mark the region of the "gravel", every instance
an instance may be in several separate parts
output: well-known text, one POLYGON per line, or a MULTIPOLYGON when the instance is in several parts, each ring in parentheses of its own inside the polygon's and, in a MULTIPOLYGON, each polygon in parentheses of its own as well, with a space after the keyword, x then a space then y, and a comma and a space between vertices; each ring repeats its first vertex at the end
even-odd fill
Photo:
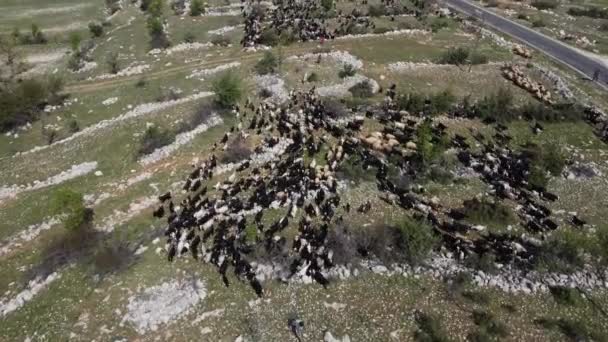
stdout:
POLYGON ((0 203, 3 199, 16 197, 19 193, 36 190, 51 186, 57 185, 72 179, 85 175, 94 171, 97 167, 97 162, 85 162, 85 163, 74 165, 69 169, 47 179, 43 181, 34 181, 32 185, 14 185, 6 187, 0 187, 0 203))
POLYGON ((176 280, 163 283, 163 284, 145 289, 143 292, 129 298, 126 313, 123 320, 132 324, 138 333, 143 334, 149 331, 157 331, 160 325, 163 325, 175 320, 191 312, 195 305, 202 300, 206 298, 207 294, 205 284, 199 280, 180 281, 176 280))

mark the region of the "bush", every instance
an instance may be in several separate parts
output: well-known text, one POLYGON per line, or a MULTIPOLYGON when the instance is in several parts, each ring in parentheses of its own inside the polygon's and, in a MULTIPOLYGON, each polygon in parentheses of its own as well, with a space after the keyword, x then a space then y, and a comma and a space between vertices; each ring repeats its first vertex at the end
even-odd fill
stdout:
POLYGON ((517 19, 524 20, 528 21, 527 20, 529 19, 527 15, 523 13, 518 13, 517 15, 517 19))
POLYGON ((138 88, 142 88, 146 86, 147 84, 147 79, 144 77, 140 77, 136 83, 135 82, 135 87, 138 88))
POLYGON ((218 105, 222 108, 229 108, 236 104, 241 98, 243 93, 242 86, 242 82, 238 75, 232 72, 228 72, 217 78, 213 83, 213 90, 216 95, 216 101, 218 105))
POLYGON ((46 81, 32 78, 23 80, 20 82, 6 82, 0 92, 0 132, 6 132, 19 126, 38 120, 40 114, 46 104, 57 104, 63 99, 59 94, 64 84, 60 78, 52 78, 46 81))
POLYGON ((598 247, 597 241, 594 237, 587 235, 583 232, 574 230, 568 227, 556 230, 543 244, 539 251, 536 263, 536 267, 546 271, 568 273, 585 266, 586 254, 595 255, 602 249, 598 247))
POLYGON ((159 49, 164 49, 170 46, 170 42, 168 39, 164 30, 162 19, 159 17, 150 16, 147 20, 147 27, 151 38, 150 45, 152 49, 161 48, 159 49))
POLYGON ((551 106, 537 102, 530 102, 519 108, 520 115, 529 120, 533 120, 545 122, 556 122, 560 121, 573 122, 582 120, 584 111, 579 105, 573 104, 559 104, 551 106))
POLYGON ((473 313, 473 322, 478 326, 479 330, 472 335, 472 340, 477 341, 481 340, 485 341, 494 339, 483 339, 486 337, 504 338, 508 336, 508 332, 507 328, 503 323, 499 321, 490 313, 484 311, 476 310, 473 313))
POLYGON ((109 53, 106 59, 106 63, 108 66, 109 70, 111 74, 117 74, 120 70, 120 66, 118 58, 118 53, 116 52, 111 52, 113 53, 109 53))
POLYGON ((471 65, 476 65, 487 64, 489 61, 489 57, 486 55, 480 53, 474 52, 472 52, 469 57, 469 61, 471 65))
POLYGON ((312 72, 306 77, 306 81, 312 83, 317 82, 319 81, 319 77, 317 73, 316 72, 312 72))
POLYGON ((145 132, 140 141, 140 146, 137 152, 137 157, 141 157, 150 154, 156 150, 169 144, 173 142, 174 138, 174 134, 168 130, 159 129, 159 128, 155 126, 150 126, 145 132))
POLYGON ((178 133, 181 133, 193 130, 200 125, 207 122, 216 110, 213 104, 206 102, 202 102, 204 103, 199 104, 192 114, 190 114, 186 120, 181 122, 177 130, 178 133))
POLYGON ((535 0, 530 3, 530 4, 533 8, 534 7, 539 10, 547 10, 556 8, 558 4, 558 2, 554 0, 535 0))
POLYGON ((100 37, 103 35, 103 31, 104 29, 102 25, 98 23, 92 22, 88 24, 88 26, 90 33, 93 38, 100 37))
POLYGON ((199 16, 205 13, 205 6, 202 0, 192 0, 190 10, 190 16, 194 17, 199 16))
POLYGON ((608 19, 608 9, 601 9, 597 7, 581 8, 572 7, 568 9, 568 14, 574 16, 584 16, 599 19, 608 19))
POLYGON ((342 179, 347 179, 357 184, 364 182, 369 182, 374 181, 375 178, 374 173, 367 170, 363 168, 363 163, 360 157, 356 155, 350 155, 349 158, 342 162, 339 167, 337 171, 338 177, 342 179))
POLYGON ((339 77, 343 79, 343 78, 350 77, 354 76, 356 74, 356 70, 354 66, 350 64, 344 64, 342 68, 339 72, 339 77))
POLYGON ((496 93, 486 96, 475 104, 472 109, 471 116, 479 118, 485 121, 490 121, 507 122, 517 118, 517 114, 513 109, 513 94, 506 88, 500 88, 496 93))
POLYGON ((364 80, 364 81, 358 83, 351 87, 349 90, 353 97, 360 98, 369 98, 373 96, 373 87, 372 83, 368 80, 364 80))
POLYGON ((532 167, 537 167, 544 172, 548 172, 554 176, 559 176, 561 173, 566 163, 566 158, 558 144, 549 142, 542 145, 529 144, 524 147, 523 152, 526 156, 530 158, 532 167))
POLYGON ((399 223, 397 227, 399 234, 398 246, 401 247, 406 259, 409 263, 416 264, 424 260, 437 245, 439 242, 439 238, 434 232, 432 226, 425 222, 408 218, 399 223))
POLYGON ((70 133, 75 133, 79 131, 80 131, 80 127, 78 121, 77 121, 74 119, 70 121, 68 125, 68 129, 70 133))
POLYGON ((228 46, 231 44, 231 41, 229 37, 224 35, 214 35, 211 39, 211 43, 217 46, 227 47, 228 46))
POLYGON ((512 213, 511 209, 497 201, 492 201, 486 198, 482 198, 481 200, 476 198, 469 200, 465 200, 463 203, 463 213, 469 221, 476 224, 491 225, 496 225, 503 226, 515 222, 516 219, 512 213))
POLYGON ((579 293, 576 289, 567 287, 559 286, 551 286, 549 289, 552 296, 556 302, 562 305, 573 306, 577 305, 581 301, 581 297, 579 293))
POLYGON ((433 316, 429 314, 425 314, 417 311, 415 319, 418 328, 414 334, 414 338, 416 341, 427 342, 446 342, 450 341, 447 334, 443 329, 440 324, 440 320, 433 316))
POLYGON ((321 5, 326 12, 331 11, 334 7, 334 0, 321 0, 321 5))
POLYGON ((347 227, 343 225, 337 225, 329 231, 326 244, 327 248, 333 252, 333 262, 337 265, 344 265, 355 262, 358 256, 357 247, 358 243, 357 242, 356 235, 349 231, 347 227))
POLYGON ((538 28, 543 27, 547 26, 546 25, 542 18, 538 18, 532 21, 532 27, 538 28))
POLYGON ((416 137, 417 155, 422 167, 426 167, 443 155, 446 149, 446 142, 438 139, 433 135, 431 123, 426 120, 419 125, 416 131, 416 137))
POLYGON ((455 48, 450 48, 445 52, 442 55, 439 59, 438 63, 440 64, 461 65, 465 64, 469 56, 469 49, 464 47, 459 47, 455 48))
POLYGON ((386 7, 382 4, 378 5, 369 5, 368 8, 368 15, 371 17, 378 17, 386 15, 386 7))
POLYGON ((85 207, 84 202, 83 195, 75 191, 68 189, 61 189, 54 193, 51 199, 51 208, 55 215, 67 215, 63 222, 65 228, 71 231, 78 230, 84 227, 88 223, 92 222, 92 212, 85 207))
POLYGON ((606 22, 602 23, 599 27, 599 31, 604 32, 608 32, 608 22, 606 22))
POLYGON ((190 43, 190 44, 195 42, 196 40, 196 36, 190 31, 189 31, 184 34, 184 39, 182 40, 186 43, 190 43))
POLYGON ((127 242, 119 240, 114 242, 114 239, 109 241, 105 241, 96 251, 92 258, 92 265, 95 273, 102 276, 112 274, 126 269, 136 260, 135 249, 127 242))
POLYGON ((265 51, 264 55, 260 61, 255 65, 255 70, 257 74, 264 75, 268 74, 275 73, 278 67, 278 58, 270 51, 265 51))
POLYGON ((157 102, 160 102, 175 101, 181 98, 183 92, 179 89, 174 87, 170 87, 166 88, 162 86, 159 90, 159 94, 156 99, 157 102))
POLYGON ((442 29, 449 27, 448 20, 444 18, 434 18, 431 22, 429 26, 430 26, 432 32, 434 33, 438 32, 442 29))
POLYGON ((391 32, 392 30, 392 29, 388 27, 385 27, 381 26, 383 27, 378 27, 374 28, 373 33, 376 34, 383 34, 387 32, 391 32))
POLYGON ((275 46, 279 44, 279 36, 276 30, 274 29, 267 29, 263 30, 260 36, 259 43, 268 46, 275 46))
POLYGON ((569 319, 557 318, 559 319, 547 318, 535 319, 535 323, 547 329, 557 330, 573 341, 604 341, 608 340, 606 333, 591 330, 583 321, 574 321, 569 319))
POLYGON ((48 41, 46 37, 36 24, 32 24, 31 27, 31 37, 24 37, 25 41, 23 41, 23 43, 30 44, 46 44, 48 41))
POLYGON ((253 152, 242 135, 239 134, 232 142, 228 143, 227 148, 220 159, 222 163, 237 163, 242 161, 250 157, 253 152))

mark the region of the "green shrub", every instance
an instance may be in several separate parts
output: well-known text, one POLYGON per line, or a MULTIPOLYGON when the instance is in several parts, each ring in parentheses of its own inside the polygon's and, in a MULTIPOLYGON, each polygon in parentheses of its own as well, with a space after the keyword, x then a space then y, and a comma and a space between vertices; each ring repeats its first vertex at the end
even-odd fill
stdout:
POLYGON ((398 245, 402 250, 406 259, 410 263, 415 264, 419 263, 429 256, 430 252, 439 244, 439 238, 435 233, 432 226, 423 221, 408 218, 400 222, 397 227, 399 234, 398 245))
POLYGON ((417 326, 418 327, 414 334, 414 340, 421 342, 447 342, 451 340, 441 326, 439 319, 432 315, 418 312, 415 318, 417 326))
POLYGON ((160 17, 150 16, 147 20, 147 26, 149 34, 151 38, 150 45, 152 49, 160 48, 163 49, 169 47, 170 43, 168 39, 164 30, 162 19, 160 17))
POLYGON ((329 11, 331 11, 334 7, 334 0, 321 0, 321 5, 326 12, 329 11))
POLYGON ((135 87, 138 88, 142 88, 146 86, 147 84, 147 80, 146 78, 142 76, 142 77, 138 79, 139 80, 135 83, 135 87))
POLYGON ((429 25, 433 33, 439 32, 441 30, 448 27, 449 26, 448 19, 444 18, 433 18, 433 19, 429 25))
POLYGON ((575 321, 570 319, 558 318, 542 318, 535 320, 535 323, 546 329, 555 330, 559 331, 572 341, 604 341, 608 340, 608 336, 605 332, 595 331, 588 327, 586 323, 582 321, 575 321))
POLYGON ((546 25, 542 18, 538 18, 532 21, 532 26, 536 28, 545 27, 546 25))
POLYGON ((464 65, 466 63, 470 53, 468 48, 462 47, 455 48, 450 48, 442 54, 438 61, 439 64, 464 65))
POLYGON ((261 34, 260 36, 259 43, 268 46, 275 46, 279 44, 279 36, 276 30, 274 29, 264 29, 261 34))
POLYGON ((597 255, 601 249, 598 244, 597 238, 580 231, 576 231, 568 227, 556 230, 543 244, 540 250, 537 258, 536 267, 542 270, 547 270, 553 272, 571 272, 584 266, 586 261, 585 254, 597 255))
POLYGON ((63 85, 62 78, 50 78, 46 81, 34 78, 30 78, 17 82, 5 82, 0 91, 0 132, 6 132, 12 129, 37 120, 42 110, 46 104, 58 104, 63 98, 60 94, 63 85))
POLYGON ((51 199, 51 210, 57 215, 67 215, 63 222, 65 228, 71 231, 79 230, 92 220, 91 212, 85 207, 84 202, 83 195, 75 191, 68 189, 61 189, 54 193, 51 199))
POLYGON ((511 209, 497 201, 492 201, 486 198, 482 198, 481 200, 475 198, 463 201, 463 213, 469 221, 476 224, 491 225, 506 225, 515 222, 515 218, 511 210, 511 209))
POLYGON ((496 93, 485 96, 472 107, 471 115, 484 120, 503 122, 507 122, 517 118, 517 114, 513 109, 513 94, 506 88, 500 88, 496 93))
POLYGON ((486 55, 479 53, 475 52, 471 52, 469 56, 469 61, 471 65, 476 65, 487 64, 489 61, 489 57, 486 55))
POLYGON ((236 104, 241 98, 243 93, 242 86, 242 82, 238 75, 232 72, 228 72, 217 78, 213 83, 213 90, 216 95, 216 101, 219 106, 223 108, 229 108, 236 104))
POLYGON ((103 30, 104 30, 102 25, 98 23, 92 22, 88 24, 88 26, 90 33, 93 38, 100 37, 103 35, 103 30))
POLYGON ((184 39, 182 40, 186 43, 190 43, 190 44, 195 42, 196 40, 196 36, 190 31, 189 31, 184 34, 184 39))
POLYGON ((386 6, 385 6, 382 4, 378 5, 369 5, 368 8, 368 15, 371 17, 378 17, 386 15, 386 6))
POLYGON ((548 172, 554 176, 559 176, 561 173, 566 163, 566 157, 557 143, 549 142, 541 145, 532 144, 528 144, 524 147, 523 151, 531 160, 532 165, 538 168, 544 172, 548 172))
POLYGON ((606 22, 602 23, 599 27, 599 31, 604 32, 608 32, 608 22, 606 22))
POLYGON ((608 19, 608 9, 601 9, 597 7, 582 8, 572 7, 568 9, 568 14, 574 16, 584 16, 599 19, 608 19))
POLYGON ((48 41, 46 37, 36 24, 32 24, 31 27, 31 37, 26 37, 24 43, 29 44, 46 44, 48 41))
POLYGON ((264 75, 268 74, 275 73, 278 67, 278 58, 270 51, 265 51, 264 55, 260 61, 255 65, 255 70, 257 74, 264 75))
POLYGON ((118 53, 116 52, 112 52, 110 53, 109 53, 106 59, 106 63, 108 66, 109 70, 111 74, 117 74, 120 70, 120 64, 118 58, 118 53))
POLYGON ((319 77, 317 73, 316 72, 312 72, 306 77, 306 81, 312 83, 317 82, 319 81, 319 77))
POLYGON ((200 0, 192 0, 190 7, 190 16, 196 17, 201 15, 205 13, 206 9, 204 3, 200 0))
POLYGON ((363 169, 362 160, 356 155, 350 155, 349 158, 342 162, 339 167, 337 171, 338 176, 342 179, 347 179, 357 184, 364 182, 369 182, 374 181, 375 177, 374 172, 370 172, 370 170, 363 169))
POLYGON ((442 140, 438 140, 433 134, 430 120, 426 120, 419 125, 416 131, 416 137, 417 155, 419 158, 421 166, 427 166, 442 156, 446 149, 446 142, 442 140))
POLYGON ((213 35, 213 37, 211 39, 211 43, 217 46, 227 47, 228 46, 231 44, 231 41, 229 37, 224 35, 213 35))
POLYGON ((140 146, 137 152, 137 157, 141 157, 152 153, 157 149, 162 147, 168 145, 173 142, 174 138, 174 134, 168 130, 160 129, 155 126, 150 126, 145 132, 140 141, 140 146))
POLYGON ((527 15, 523 13, 518 13, 517 15, 517 19, 524 20, 528 21, 527 20, 529 19, 527 15))
POLYGON ((342 78, 351 77, 355 75, 356 74, 356 70, 354 66, 350 64, 344 64, 342 68, 339 72, 339 77, 342 78))
POLYGON ((530 4, 533 8, 534 7, 539 10, 546 10, 553 9, 557 7, 558 3, 556 0, 535 0, 530 3, 530 4))
MULTIPOLYGON (((473 334, 472 339, 476 341, 485 340, 486 337, 504 338, 508 336, 508 332, 507 328, 503 323, 499 321, 490 313, 484 311, 476 310, 473 313, 473 322, 477 325, 479 330, 473 334)), ((490 338, 489 341, 494 340, 490 338)))
POLYGON ((78 121, 75 120, 75 119, 71 119, 73 120, 70 120, 68 125, 68 129, 70 133, 75 133, 79 131, 80 131, 80 127, 78 121))
POLYGON ((372 83, 368 80, 363 80, 365 81, 360 82, 349 88, 349 92, 351 93, 353 97, 360 98, 369 98, 373 96, 374 95, 373 91, 373 87, 372 83))
POLYGON ((562 305, 573 306, 577 305, 581 301, 581 297, 579 293, 576 289, 567 287, 557 286, 552 286, 549 288, 552 296, 556 302, 562 305))

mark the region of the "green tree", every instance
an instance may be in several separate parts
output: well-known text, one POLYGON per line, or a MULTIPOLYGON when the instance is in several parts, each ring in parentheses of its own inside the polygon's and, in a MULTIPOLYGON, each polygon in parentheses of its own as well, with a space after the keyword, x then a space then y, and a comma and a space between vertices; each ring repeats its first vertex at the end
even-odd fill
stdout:
POLYGON ((206 9, 204 3, 200 0, 192 0, 191 5, 190 11, 190 15, 194 17, 199 16, 205 13, 206 9))
POLYGON ((83 196, 81 193, 68 189, 62 189, 55 192, 51 199, 51 210, 57 215, 66 215, 64 222, 64 227, 70 231, 74 231, 83 228, 92 218, 89 210, 85 206, 83 196))
POLYGON ((213 89, 216 95, 216 100, 217 104, 224 108, 229 108, 237 103, 241 99, 243 91, 241 81, 237 74, 231 72, 227 72, 218 78, 213 82, 213 89))
POLYGON ((263 75, 270 74, 276 72, 278 65, 278 58, 270 51, 266 51, 262 59, 255 65, 255 70, 258 74, 263 75))

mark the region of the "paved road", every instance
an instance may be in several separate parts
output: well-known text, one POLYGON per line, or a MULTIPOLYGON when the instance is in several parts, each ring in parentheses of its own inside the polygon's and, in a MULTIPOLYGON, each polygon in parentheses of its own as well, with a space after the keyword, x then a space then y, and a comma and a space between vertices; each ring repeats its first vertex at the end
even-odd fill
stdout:
POLYGON ((467 0, 443 0, 448 6, 455 10, 479 19, 489 26, 516 39, 541 51, 556 60, 563 63, 589 78, 592 78, 596 70, 600 70, 600 78, 601 86, 608 91, 608 66, 593 58, 559 41, 495 14, 467 0))

